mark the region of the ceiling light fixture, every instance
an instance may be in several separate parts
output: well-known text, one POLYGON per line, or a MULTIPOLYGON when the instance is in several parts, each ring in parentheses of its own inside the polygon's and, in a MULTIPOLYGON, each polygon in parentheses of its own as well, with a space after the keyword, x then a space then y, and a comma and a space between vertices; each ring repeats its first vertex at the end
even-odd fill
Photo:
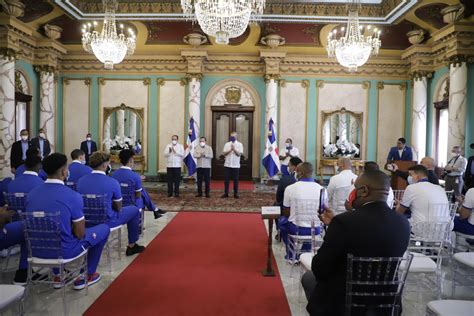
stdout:
POLYGON ((329 57, 336 57, 337 61, 343 66, 348 68, 349 72, 356 72, 357 68, 365 64, 371 55, 377 55, 381 46, 380 35, 381 31, 379 29, 368 26, 364 30, 363 26, 359 24, 358 10, 360 5, 360 0, 352 0, 349 6, 348 20, 346 28, 342 27, 339 32, 335 28, 328 36, 327 52, 329 57), (340 33, 341 37, 337 38, 340 33))
POLYGON ((105 69, 113 69, 114 64, 122 62, 125 57, 133 54, 136 45, 135 40, 135 35, 132 29, 128 29, 129 36, 127 38, 124 33, 124 25, 120 23, 120 35, 117 32, 115 13, 118 7, 117 0, 102 0, 105 11, 105 15, 101 34, 94 30, 98 26, 97 22, 89 23, 83 25, 82 34, 82 41, 84 49, 88 52, 95 55, 97 59, 103 63, 105 69))
POLYGON ((230 38, 236 38, 244 33, 250 21, 259 19, 263 13, 265 5, 265 0, 181 0, 181 5, 184 13, 187 18, 193 20, 197 20, 203 31, 208 35, 215 37, 217 44, 228 44, 230 38))

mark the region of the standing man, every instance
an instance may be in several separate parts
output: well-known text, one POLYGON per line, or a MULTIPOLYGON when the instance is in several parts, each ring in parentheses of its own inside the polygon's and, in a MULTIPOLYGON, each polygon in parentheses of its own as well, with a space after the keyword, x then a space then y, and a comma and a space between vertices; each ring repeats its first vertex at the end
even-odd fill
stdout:
POLYGON ((27 151, 29 148, 31 144, 29 140, 29 135, 28 130, 24 129, 20 131, 20 140, 17 141, 12 144, 11 155, 10 157, 12 173, 15 173, 16 169, 21 165, 23 164, 26 159, 27 155, 27 151))
POLYGON ((223 154, 225 157, 224 169, 225 181, 225 191, 221 198, 228 198, 229 190, 229 183, 231 178, 233 179, 234 187, 233 185, 234 193, 234 198, 239 198, 238 189, 238 182, 240 166, 240 160, 243 153, 243 144, 237 141, 237 132, 232 132, 230 137, 230 141, 225 144, 223 150, 223 154))
POLYGON ((46 135, 44 130, 42 127, 38 132, 38 136, 32 139, 31 142, 31 146, 32 146, 39 149, 39 152, 42 159, 50 155, 51 151, 50 142, 46 139, 46 135))
POLYGON ((97 151, 97 143, 92 140, 91 135, 89 132, 86 136, 86 140, 82 142, 81 143, 80 148, 85 154, 85 160, 87 165, 89 165, 89 158, 91 154, 97 151))
POLYGON ((387 160, 388 164, 389 162, 402 160, 403 161, 412 161, 413 159, 413 155, 412 150, 410 147, 406 146, 406 139, 404 138, 399 138, 397 142, 397 146, 391 148, 388 155, 387 160))
MULTIPOLYGON (((470 156, 468 160, 468 162, 465 174, 464 175, 464 179, 466 190, 470 190, 469 189, 474 187, 474 156, 470 156)), ((471 149, 474 150, 474 144, 473 142, 470 146, 471 149)))
POLYGON ((184 147, 178 143, 179 135, 172 135, 171 143, 166 146, 164 151, 164 155, 167 160, 167 171, 168 193, 168 198, 174 195, 177 199, 179 196, 179 190, 181 174, 181 170, 184 156, 185 154, 184 147))
POLYGON ((467 162, 466 158, 462 157, 461 152, 461 146, 453 146, 451 153, 451 158, 448 162, 445 168, 445 175, 446 173, 445 182, 445 190, 450 191, 454 190, 454 194, 457 198, 460 196, 464 185, 463 176, 467 166, 467 162))
POLYGON ((288 165, 291 158, 295 157, 299 157, 299 150, 295 147, 293 147, 292 140, 291 138, 287 138, 285 144, 285 150, 280 157, 281 165, 281 171, 283 176, 286 176, 290 174, 288 170, 288 165))
POLYGON ((197 187, 198 193, 195 197, 202 197, 202 182, 204 179, 205 187, 205 194, 206 198, 210 198, 210 184, 211 164, 213 156, 213 151, 211 147, 206 144, 206 137, 200 137, 199 147, 195 147, 194 156, 197 160, 197 187))

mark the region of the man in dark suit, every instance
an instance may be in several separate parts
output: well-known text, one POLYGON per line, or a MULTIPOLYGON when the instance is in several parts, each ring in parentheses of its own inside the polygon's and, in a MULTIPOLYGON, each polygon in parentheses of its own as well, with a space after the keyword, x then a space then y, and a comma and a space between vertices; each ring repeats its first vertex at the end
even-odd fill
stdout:
POLYGON ((85 154, 86 164, 89 165, 89 158, 91 154, 97 151, 97 143, 92 140, 91 135, 89 132, 86 136, 86 140, 82 142, 81 143, 80 148, 85 154))
POLYGON ((381 171, 374 170, 364 172, 355 182, 356 197, 353 203, 355 211, 343 213, 335 216, 331 210, 327 210, 322 214, 321 219, 328 227, 323 244, 312 261, 312 270, 304 274, 302 282, 308 301, 307 309, 310 315, 344 315, 345 301, 346 263, 348 253, 358 257, 401 257, 406 252, 410 235, 410 226, 407 219, 393 211, 386 204, 390 186, 390 179, 381 171))
POLYGON ((20 135, 21 139, 13 143, 11 150, 10 160, 12 173, 15 173, 15 171, 19 166, 23 164, 26 159, 26 155, 27 151, 31 145, 30 141, 29 140, 29 135, 28 130, 24 129, 20 131, 20 135))
POLYGON ((407 161, 412 161, 413 159, 412 149, 410 147, 406 146, 406 139, 404 138, 399 138, 397 142, 397 146, 391 148, 388 155, 387 160, 388 163, 394 161, 400 161, 398 160, 407 161))
POLYGON ((288 169, 289 175, 286 175, 281 178, 279 182, 276 194, 276 198, 275 205, 282 207, 283 207, 284 192, 286 188, 287 187, 297 181, 295 174, 296 167, 301 163, 302 163, 302 160, 298 157, 292 157, 289 161, 288 165, 288 169))
POLYGON ((42 127, 38 132, 38 136, 32 139, 31 142, 31 146, 38 148, 42 159, 50 155, 51 151, 50 141, 46 139, 46 136, 45 131, 42 127))
MULTIPOLYGON (((470 156, 468 159, 467 167, 465 173, 464 172, 464 177, 465 191, 469 190, 469 189, 474 187, 474 156, 470 156)), ((470 146, 470 148, 474 150, 474 144, 473 142, 470 146)))
MULTIPOLYGON (((439 179, 435 172, 434 171, 435 166, 434 161, 434 159, 430 157, 425 157, 421 159, 420 165, 423 165, 428 171, 428 180, 429 182, 434 184, 439 185, 439 179)), ((402 171, 398 170, 398 166, 396 164, 392 164, 393 169, 392 172, 394 172, 396 176, 403 178, 404 180, 409 181, 409 172, 407 171, 402 171)))

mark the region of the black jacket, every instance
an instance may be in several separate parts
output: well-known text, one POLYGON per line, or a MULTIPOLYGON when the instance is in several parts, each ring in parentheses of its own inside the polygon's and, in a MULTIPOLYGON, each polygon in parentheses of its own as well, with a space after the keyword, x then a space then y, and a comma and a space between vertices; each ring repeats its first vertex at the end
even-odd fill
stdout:
MULTIPOLYGON (((439 185, 439 179, 438 177, 433 170, 428 170, 428 179, 430 183, 437 185, 439 185)), ((404 171, 397 170, 395 173, 396 175, 406 180, 408 179, 409 173, 404 171)))
POLYGON ((290 185, 295 183, 296 181, 294 175, 289 174, 291 175, 286 175, 281 178, 278 185, 276 196, 276 204, 281 207, 283 206, 284 194, 285 189, 290 185))
POLYGON ((467 190, 474 187, 474 156, 470 156, 472 157, 469 157, 467 166, 466 171, 464 175, 464 179, 465 185, 467 190))
MULTIPOLYGON (((43 147, 43 151, 42 156, 43 158, 47 157, 51 153, 51 149, 49 140, 45 139, 44 142, 43 147)), ((39 137, 36 137, 32 139, 31 140, 31 146, 35 147, 40 151, 39 137)))
MULTIPOLYGON (((87 141, 82 141, 84 142, 81 142, 80 148, 85 154, 86 163, 88 164, 90 155, 89 156, 88 150, 87 141)), ((91 142, 91 154, 97 151, 97 147, 96 142, 92 141, 91 142)))
MULTIPOLYGON (((22 158, 23 154, 22 149, 21 140, 14 142, 12 145, 10 158, 11 166, 12 167, 16 169, 17 168, 22 164, 24 163, 23 159, 22 158)), ((28 142, 28 149, 31 145, 31 142, 28 142)))
POLYGON ((410 235, 410 226, 408 220, 403 216, 390 209, 385 202, 375 202, 366 205, 354 211, 346 212, 334 217, 327 230, 323 244, 312 261, 312 270, 316 278, 316 287, 308 303, 307 309, 310 315, 326 315, 331 316, 344 315, 346 268, 347 255, 352 254, 356 257, 401 257, 407 249, 410 235))

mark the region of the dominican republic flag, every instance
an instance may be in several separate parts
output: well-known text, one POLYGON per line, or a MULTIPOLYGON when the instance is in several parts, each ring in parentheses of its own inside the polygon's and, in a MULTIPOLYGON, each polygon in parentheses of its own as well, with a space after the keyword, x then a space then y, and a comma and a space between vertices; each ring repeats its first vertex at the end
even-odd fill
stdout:
POLYGON ((186 146, 184 162, 187 167, 188 171, 188 176, 192 176, 195 172, 196 174, 197 164, 196 160, 194 157, 194 151, 196 147, 198 139, 198 133, 194 119, 191 117, 189 121, 189 129, 186 146))
POLYGON ((278 153, 278 149, 277 145, 276 134, 274 130, 274 123, 272 118, 270 118, 269 123, 268 137, 266 143, 264 156, 262 160, 262 165, 266 168, 269 178, 275 176, 280 170, 280 163, 278 153))

